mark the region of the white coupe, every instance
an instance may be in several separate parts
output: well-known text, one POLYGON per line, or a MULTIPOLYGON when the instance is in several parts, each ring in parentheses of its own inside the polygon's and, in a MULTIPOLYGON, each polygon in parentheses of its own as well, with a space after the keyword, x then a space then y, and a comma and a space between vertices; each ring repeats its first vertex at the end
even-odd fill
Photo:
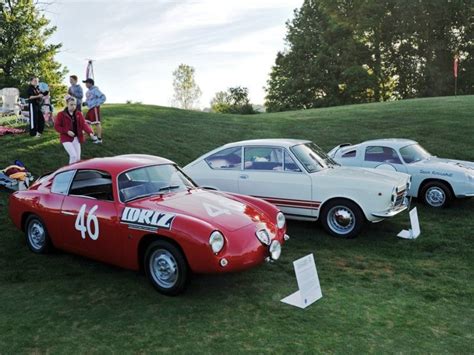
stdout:
POLYGON ((394 216, 407 209, 409 201, 406 196, 410 185, 410 175, 401 173, 342 167, 329 157, 324 151, 311 141, 288 139, 262 139, 231 143, 220 147, 202 156, 184 167, 184 171, 196 181, 201 187, 232 192, 259 197, 276 205, 290 218, 306 220, 321 220, 324 227, 331 235, 349 238, 357 236, 366 221, 377 222, 394 216))
POLYGON ((342 165, 381 169, 409 173, 412 177, 412 183, 409 192, 409 196, 418 197, 427 205, 437 208, 448 206, 454 197, 461 198, 474 197, 474 163, 472 162, 440 158, 433 156, 415 141, 406 139, 379 139, 364 142, 356 145, 342 144, 331 150, 328 155, 342 165))

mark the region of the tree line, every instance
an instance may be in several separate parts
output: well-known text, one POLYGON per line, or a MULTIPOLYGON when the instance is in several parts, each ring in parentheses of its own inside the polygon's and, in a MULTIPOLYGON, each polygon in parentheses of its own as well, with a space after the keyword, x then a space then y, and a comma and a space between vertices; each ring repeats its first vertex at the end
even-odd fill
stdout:
POLYGON ((453 63, 455 54, 459 57, 457 94, 474 94, 474 3, 470 0, 305 0, 301 8, 295 10, 293 21, 287 21, 286 49, 278 53, 267 84, 265 105, 268 111, 281 111, 358 103, 422 97, 454 95, 453 63))

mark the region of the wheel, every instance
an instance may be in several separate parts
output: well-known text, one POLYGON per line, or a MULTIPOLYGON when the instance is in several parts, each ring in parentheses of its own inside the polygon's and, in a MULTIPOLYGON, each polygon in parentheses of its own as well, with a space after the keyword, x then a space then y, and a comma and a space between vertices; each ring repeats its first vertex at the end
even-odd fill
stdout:
POLYGON ((149 280, 152 284, 160 293, 171 296, 177 295, 183 292, 187 285, 189 273, 188 266, 184 256, 178 248, 169 242, 162 240, 158 240, 151 243, 146 252, 144 261, 145 271, 149 280))
POLYGON ((46 228, 44 224, 39 217, 34 215, 30 215, 25 222, 25 226, 26 238, 28 246, 32 252, 39 254, 43 254, 48 252, 51 248, 51 242, 46 228))
POLYGON ((358 205, 351 201, 343 199, 336 199, 328 202, 324 207, 321 213, 321 221, 326 231, 333 236, 347 238, 354 238, 360 233, 365 221, 365 217, 358 205))
POLYGON ((446 184, 442 182, 434 181, 435 182, 430 182, 423 186, 421 194, 422 199, 425 204, 431 207, 438 208, 443 208, 448 206, 452 200, 453 196, 450 189, 446 184))

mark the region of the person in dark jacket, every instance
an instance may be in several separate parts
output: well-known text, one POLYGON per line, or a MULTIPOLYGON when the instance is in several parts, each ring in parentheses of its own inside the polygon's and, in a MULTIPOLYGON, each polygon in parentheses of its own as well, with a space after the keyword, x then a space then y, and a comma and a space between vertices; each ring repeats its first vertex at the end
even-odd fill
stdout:
POLYGON ((41 103, 43 96, 38 86, 39 81, 37 77, 31 77, 30 84, 27 90, 27 94, 29 102, 29 117, 30 123, 29 128, 31 136, 40 137, 43 132, 45 123, 43 115, 41 109, 41 103))
POLYGON ((86 122, 81 112, 77 110, 76 99, 73 97, 66 98, 67 106, 63 111, 59 112, 55 120, 55 129, 60 135, 60 140, 69 156, 69 164, 79 161, 81 157, 81 145, 85 140, 83 132, 87 132, 94 142, 97 139, 90 126, 86 122))

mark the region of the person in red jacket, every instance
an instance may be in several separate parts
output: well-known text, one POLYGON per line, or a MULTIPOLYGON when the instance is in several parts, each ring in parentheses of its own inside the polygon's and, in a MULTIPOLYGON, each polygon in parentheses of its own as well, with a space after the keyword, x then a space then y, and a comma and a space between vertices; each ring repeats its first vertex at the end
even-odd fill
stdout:
POLYGON ((66 99, 67 106, 64 110, 58 113, 55 122, 55 129, 60 135, 60 140, 69 156, 69 164, 79 161, 81 157, 81 144, 85 141, 83 132, 87 132, 94 142, 97 139, 90 126, 86 122, 81 112, 77 110, 76 100, 73 96, 66 99))

